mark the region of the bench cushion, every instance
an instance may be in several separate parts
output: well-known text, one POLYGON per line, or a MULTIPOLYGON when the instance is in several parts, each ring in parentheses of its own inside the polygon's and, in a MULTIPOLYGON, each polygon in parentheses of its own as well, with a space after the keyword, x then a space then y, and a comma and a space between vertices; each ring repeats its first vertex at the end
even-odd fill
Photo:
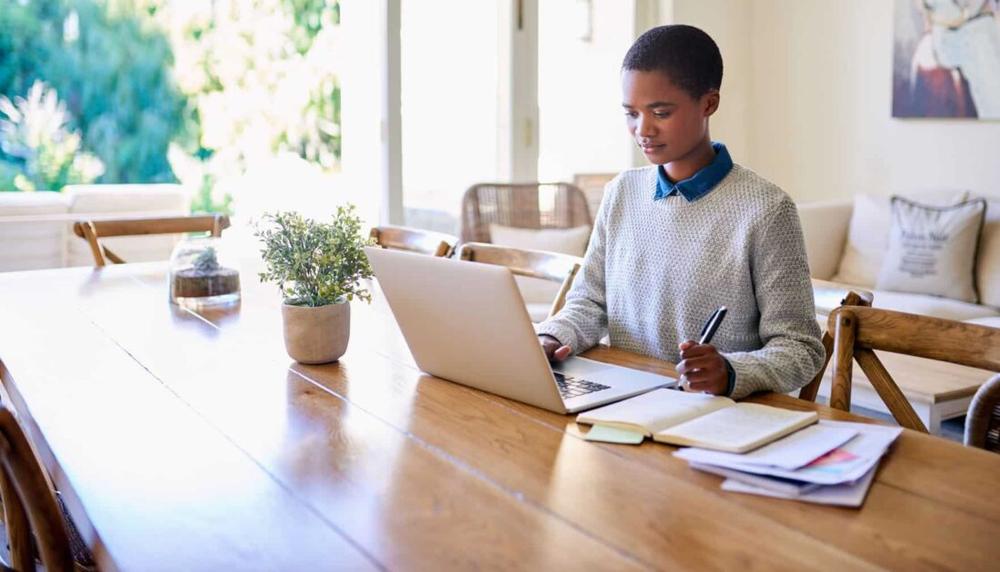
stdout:
POLYGON ((0 222, 0 266, 0 271, 11 271, 63 267, 65 258, 66 224, 60 221, 35 221, 21 222, 11 221, 7 217, 39 217, 49 215, 65 215, 68 210, 68 200, 63 194, 52 192, 8 192, 0 193, 0 219, 8 219, 0 222))

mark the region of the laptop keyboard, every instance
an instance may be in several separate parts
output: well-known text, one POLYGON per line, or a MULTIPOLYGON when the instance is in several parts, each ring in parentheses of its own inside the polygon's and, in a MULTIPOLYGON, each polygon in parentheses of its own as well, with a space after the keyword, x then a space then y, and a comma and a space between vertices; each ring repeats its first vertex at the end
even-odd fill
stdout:
POLYGON ((563 399, 568 399, 611 388, 609 386, 569 376, 557 371, 553 371, 560 394, 563 399))

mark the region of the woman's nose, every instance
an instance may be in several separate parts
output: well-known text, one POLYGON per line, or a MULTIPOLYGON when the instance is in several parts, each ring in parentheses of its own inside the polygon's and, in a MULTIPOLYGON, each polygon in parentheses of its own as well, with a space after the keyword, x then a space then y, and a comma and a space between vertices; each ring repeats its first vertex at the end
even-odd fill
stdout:
POLYGON ((636 134, 642 137, 649 138, 654 136, 656 132, 655 129, 655 125, 645 115, 640 115, 636 120, 636 134))

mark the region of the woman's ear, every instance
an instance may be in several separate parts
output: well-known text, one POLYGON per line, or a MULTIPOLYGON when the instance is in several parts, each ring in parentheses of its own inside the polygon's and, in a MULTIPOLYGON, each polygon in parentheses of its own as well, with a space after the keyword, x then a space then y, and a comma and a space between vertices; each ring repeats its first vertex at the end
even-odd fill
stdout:
POLYGON ((702 104, 704 116, 708 117, 714 114, 718 109, 720 101, 720 92, 717 90, 711 90, 702 96, 702 104))

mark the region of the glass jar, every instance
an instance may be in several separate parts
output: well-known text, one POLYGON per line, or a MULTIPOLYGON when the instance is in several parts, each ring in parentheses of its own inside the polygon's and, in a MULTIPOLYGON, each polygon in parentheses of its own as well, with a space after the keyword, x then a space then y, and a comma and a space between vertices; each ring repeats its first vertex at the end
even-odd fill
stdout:
POLYGON ((240 281, 238 269, 226 265, 227 257, 221 238, 215 237, 185 238, 176 245, 171 255, 168 279, 171 302, 185 307, 196 308, 229 305, 238 302, 240 298, 240 281))

